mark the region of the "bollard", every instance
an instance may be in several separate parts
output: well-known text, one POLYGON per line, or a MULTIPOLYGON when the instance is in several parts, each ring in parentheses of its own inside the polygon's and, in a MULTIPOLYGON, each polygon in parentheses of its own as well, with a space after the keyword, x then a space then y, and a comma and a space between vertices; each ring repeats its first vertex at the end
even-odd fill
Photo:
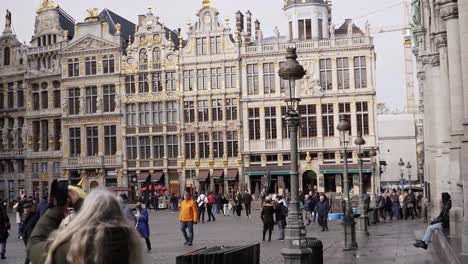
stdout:
POLYGON ((323 245, 321 241, 315 238, 307 238, 307 247, 309 247, 312 251, 312 252, 309 257, 309 263, 312 264, 323 264, 323 245))

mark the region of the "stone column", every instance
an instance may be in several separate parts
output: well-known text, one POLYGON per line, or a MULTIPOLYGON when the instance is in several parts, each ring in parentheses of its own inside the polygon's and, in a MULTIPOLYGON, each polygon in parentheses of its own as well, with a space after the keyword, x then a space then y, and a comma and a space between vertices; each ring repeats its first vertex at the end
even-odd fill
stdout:
MULTIPOLYGON (((462 254, 468 255, 468 188, 465 187, 468 186, 468 104, 464 104, 464 120, 463 124, 464 130, 464 136, 462 140, 462 180, 464 188, 463 187, 464 197, 464 217, 462 239, 462 254)), ((465 47, 460 53, 461 57, 462 67, 463 89, 464 101, 468 100, 468 50, 466 47, 468 47, 468 1, 458 1, 459 13, 459 21, 460 41, 461 47, 465 47)))

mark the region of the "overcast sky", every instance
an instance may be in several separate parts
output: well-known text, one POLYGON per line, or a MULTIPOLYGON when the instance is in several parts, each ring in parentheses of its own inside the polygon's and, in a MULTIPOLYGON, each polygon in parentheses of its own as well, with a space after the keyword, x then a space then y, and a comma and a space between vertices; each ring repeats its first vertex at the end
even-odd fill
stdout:
MULTIPOLYGON (((55 0, 59 5, 77 21, 82 21, 86 15, 86 9, 93 7, 101 9, 107 8, 131 21, 136 22, 138 14, 144 14, 150 4, 153 8, 153 13, 157 14, 168 28, 182 28, 184 33, 186 29, 186 23, 188 19, 195 20, 195 13, 201 6, 202 0, 55 0)), ((403 41, 401 31, 382 34, 374 34, 377 57, 377 94, 379 102, 385 102, 389 107, 403 109, 405 103, 403 41)), ((399 25, 403 25, 403 6, 400 0, 332 0, 333 6, 332 11, 333 23, 338 26, 347 18, 354 18, 355 23, 362 27, 367 19, 373 28, 399 25)), ((240 10, 245 13, 248 9, 252 12, 254 19, 258 19, 262 24, 262 28, 265 37, 273 35, 274 26, 278 26, 282 34, 286 34, 287 24, 282 8, 283 0, 212 0, 213 5, 217 8, 223 21, 228 16, 234 24, 236 11, 240 10)), ((13 26, 19 40, 29 42, 33 31, 35 11, 42 0, 1 0, 1 11, 0 22, 3 29, 5 9, 12 11, 13 26)))

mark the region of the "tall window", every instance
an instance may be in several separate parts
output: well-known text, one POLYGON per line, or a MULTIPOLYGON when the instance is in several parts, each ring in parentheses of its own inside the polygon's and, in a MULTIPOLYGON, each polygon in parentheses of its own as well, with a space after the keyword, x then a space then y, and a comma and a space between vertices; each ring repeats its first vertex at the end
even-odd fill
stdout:
POLYGON ((281 109, 281 114, 282 132, 282 138, 284 139, 289 138, 289 129, 288 124, 286 119, 287 117, 287 111, 285 106, 282 106, 281 109))
POLYGON ((292 21, 289 21, 289 40, 292 40, 293 38, 293 25, 292 21))
POLYGON ((175 91, 176 89, 176 73, 173 71, 169 71, 165 73, 165 79, 166 91, 175 91))
POLYGON ((87 150, 86 156, 97 156, 98 152, 98 127, 96 126, 92 127, 87 127, 86 130, 87 150))
POLYGON ((115 71, 115 64, 114 55, 104 55, 103 58, 103 73, 106 74, 114 73, 115 71))
POLYGON ((217 37, 210 37, 210 42, 211 52, 212 54, 216 54, 221 52, 221 37, 219 36, 215 36, 217 37))
POLYGON ((148 57, 146 49, 141 49, 139 53, 139 70, 144 71, 146 71, 148 68, 148 57))
POLYGON ((238 154, 238 147, 237 132, 235 131, 227 131, 227 152, 228 150, 227 156, 230 157, 236 157, 238 154))
POLYGON ((223 119, 223 112, 222 99, 216 99, 212 100, 212 117, 213 121, 222 121, 223 119))
POLYGON ((198 102, 198 122, 208 122, 209 120, 209 109, 208 100, 201 100, 199 101, 198 102))
POLYGON ((177 120, 177 106, 176 101, 167 101, 166 104, 166 118, 167 124, 176 124, 177 120))
MULTIPOLYGON (((0 84, 0 109, 3 109, 4 107, 4 99, 3 86, 4 85, 0 84)), ((37 108, 37 109, 34 106, 34 93, 32 94, 33 96, 33 110, 40 110, 39 109, 39 95, 37 98, 38 103, 37 108)))
POLYGON ((139 93, 148 93, 149 91, 148 77, 147 74, 139 74, 139 93))
POLYGON ((222 87, 221 88, 222 83, 221 78, 221 68, 212 68, 211 71, 211 89, 221 89, 222 87))
MULTIPOLYGON (((33 92, 32 95, 32 99, 33 103, 32 108, 33 106, 33 110, 39 110, 40 108, 40 97, 39 92, 33 92)), ((3 98, 3 93, 1 90, 0 95, 1 102, 0 103, 3 109, 3 102, 4 96, 3 98)))
POLYGON ((85 60, 85 75, 96 75, 97 73, 97 68, 96 57, 94 56, 90 57, 86 57, 85 60))
POLYGON ((258 65, 256 64, 248 64, 247 67, 247 84, 248 94, 251 95, 258 95, 259 93, 259 88, 258 69, 258 65))
POLYGON ((151 149, 150 138, 147 136, 143 136, 145 137, 141 137, 140 136, 139 141, 140 157, 138 157, 142 160, 149 160, 151 157, 151 149))
POLYGON ((167 142, 168 154, 168 158, 177 158, 178 156, 178 139, 177 135, 168 135, 166 138, 167 142))
POLYGON ((164 137, 162 136, 154 136, 153 139, 153 158, 156 159, 163 159, 164 157, 164 137))
POLYGON ((331 103, 329 104, 323 104, 321 105, 322 115, 322 124, 323 136, 327 137, 331 137, 334 136, 334 123, 333 108, 333 104, 331 103))
POLYGON ((40 145, 40 121, 33 121, 32 124, 32 143, 33 151, 35 152, 39 151, 40 145))
POLYGON ((195 113, 194 102, 192 101, 185 101, 184 104, 184 122, 187 123, 191 123, 195 122, 195 113))
POLYGON ((126 107, 126 125, 129 126, 136 126, 137 124, 137 107, 135 103, 131 103, 133 104, 127 104, 126 107))
POLYGON ((260 140, 260 121, 259 108, 249 108, 248 110, 249 130, 249 139, 252 140, 260 140))
POLYGON ((96 113, 97 109, 97 87, 95 86, 89 86, 91 87, 86 87, 86 112, 87 114, 91 114, 96 113))
POLYGON ((298 36, 300 40, 308 40, 312 38, 312 30, 311 19, 304 19, 306 20, 300 19, 302 20, 298 20, 298 36))
MULTIPOLYGON (((343 117, 349 122, 350 126, 351 127, 352 127, 351 118, 351 110, 350 103, 339 103, 339 111, 340 121, 342 116, 343 117)), ((349 133, 351 136, 351 131, 353 130, 350 130, 349 133)))
POLYGON ((53 120, 54 134, 53 140, 54 148, 52 149, 56 150, 60 150, 61 144, 61 120, 59 119, 55 119, 53 120))
MULTIPOLYGON (((47 151, 49 146, 49 137, 48 120, 41 120, 41 150, 43 151, 47 151)), ((12 127, 11 124, 10 127, 12 127)))
POLYGON ((135 137, 127 137, 126 140, 126 152, 127 160, 136 160, 138 155, 137 156, 138 151, 137 138, 135 137))
POLYGON ((232 88, 236 88, 237 84, 236 73, 236 67, 225 67, 225 83, 226 89, 232 88))
POLYGON ((41 91, 41 109, 47 109, 48 107, 48 92, 46 89, 45 91, 41 91))
POLYGON ((162 78, 162 73, 160 72, 156 72, 158 73, 153 73, 152 77, 153 77, 152 81, 153 85, 153 92, 161 92, 163 91, 162 78))
POLYGON ((69 59, 68 62, 68 77, 75 77, 79 76, 79 59, 77 58, 73 58, 75 59, 69 59))
POLYGON ((43 162, 42 164, 41 162, 41 173, 48 173, 48 164, 47 162, 43 162))
POLYGON ((349 89, 349 62, 348 58, 337 58, 337 74, 338 80, 337 78, 338 84, 338 88, 339 90, 344 89, 349 89))
POLYGON ((301 137, 317 137, 317 124, 316 109, 316 105, 301 105, 299 109, 300 114, 301 118, 301 137))
POLYGON ((184 71, 183 72, 183 81, 184 91, 193 91, 194 87, 194 70, 186 70, 184 71))
POLYGON ((14 83, 8 83, 7 100, 7 105, 9 109, 14 108, 14 83))
POLYGON ((207 132, 201 132, 203 133, 199 133, 199 155, 200 158, 208 158, 209 156, 209 149, 210 145, 209 136, 207 132))
POLYGON ((69 103, 68 101, 69 113, 71 115, 75 115, 79 114, 80 108, 80 88, 70 88, 69 91, 69 103))
POLYGON ((32 173, 35 174, 39 174, 39 163, 32 163, 32 173))
POLYGON ((237 107, 235 98, 227 98, 225 102, 226 102, 226 118, 228 121, 237 120, 237 107))
POLYGON ((216 158, 223 158, 224 154, 224 139, 223 132, 213 132, 213 157, 216 158))
POLYGON ((319 63, 320 71, 320 78, 321 88, 325 90, 332 90, 332 72, 331 59, 320 59, 319 63))
POLYGON ((197 55, 206 55, 208 52, 208 39, 205 37, 201 38, 197 38, 196 41, 196 45, 197 55))
POLYGON ((153 48, 153 59, 152 57, 153 63, 153 69, 160 69, 161 67, 161 50, 159 48, 155 48, 154 50, 153 48))
POLYGON ((197 72, 197 89, 200 90, 207 90, 208 88, 208 69, 198 69, 197 72))
POLYGON ((103 92, 104 108, 104 112, 114 112, 115 110, 116 105, 115 100, 115 85, 104 85, 103 88, 103 92))
POLYGON ((139 125, 142 126, 146 126, 150 124, 151 123, 150 108, 150 103, 140 103, 139 106, 139 125))
POLYGON ((159 125, 164 123, 164 109, 163 102, 154 102, 152 105, 153 123, 155 125, 159 125))
POLYGON ((80 133, 80 128, 78 127, 76 128, 71 128, 69 129, 70 153, 70 157, 76 157, 80 156, 81 152, 80 133))
POLYGON ((61 91, 58 89, 57 89, 53 91, 53 107, 56 108, 60 108, 61 104, 61 91))
POLYGON ((195 157, 195 147, 196 149, 195 134, 193 133, 189 133, 185 134, 185 157, 188 159, 194 159, 195 157))
POLYGON ((11 52, 9 47, 5 47, 4 50, 4 61, 3 65, 6 66, 10 65, 10 58, 11 54, 10 54, 11 52))
POLYGON ((276 139, 277 137, 276 118, 276 108, 274 107, 265 107, 265 127, 266 139, 276 139))
POLYGON ((368 107, 368 103, 366 102, 356 102, 357 125, 358 133, 360 133, 363 135, 369 135, 369 120, 368 107))
POLYGON ((267 94, 274 94, 275 92, 275 77, 276 73, 275 72, 275 68, 274 63, 264 63, 263 66, 263 73, 264 89, 264 93, 267 94))
POLYGON ((323 19, 318 19, 318 37, 319 39, 323 39, 323 19))
POLYGON ((135 80, 135 76, 133 75, 129 75, 131 76, 125 76, 125 80, 126 94, 134 94, 136 91, 135 80))
POLYGON ((365 56, 361 56, 357 57, 354 57, 354 71, 355 87, 358 88, 366 88, 367 86, 367 77, 366 60, 365 56))
POLYGON ((17 107, 24 107, 24 95, 23 82, 21 81, 20 80, 17 84, 18 89, 17 90, 17 107))
POLYGON ((104 126, 104 143, 105 153, 103 153, 107 156, 111 156, 116 154, 117 146, 116 130, 116 126, 114 125, 108 125, 104 126))

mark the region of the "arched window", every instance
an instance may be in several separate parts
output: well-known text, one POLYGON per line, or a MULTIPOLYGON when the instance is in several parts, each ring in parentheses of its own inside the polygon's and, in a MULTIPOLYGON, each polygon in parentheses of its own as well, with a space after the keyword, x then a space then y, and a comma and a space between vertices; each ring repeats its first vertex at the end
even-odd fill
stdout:
POLYGON ((148 57, 146 49, 141 49, 139 55, 139 69, 142 70, 147 70, 148 66, 148 57))
POLYGON ((155 48, 153 51, 153 68, 156 69, 160 69, 161 67, 161 50, 159 48, 155 48))
POLYGON ((6 66, 10 65, 10 49, 9 47, 5 47, 4 50, 4 66, 6 66))

